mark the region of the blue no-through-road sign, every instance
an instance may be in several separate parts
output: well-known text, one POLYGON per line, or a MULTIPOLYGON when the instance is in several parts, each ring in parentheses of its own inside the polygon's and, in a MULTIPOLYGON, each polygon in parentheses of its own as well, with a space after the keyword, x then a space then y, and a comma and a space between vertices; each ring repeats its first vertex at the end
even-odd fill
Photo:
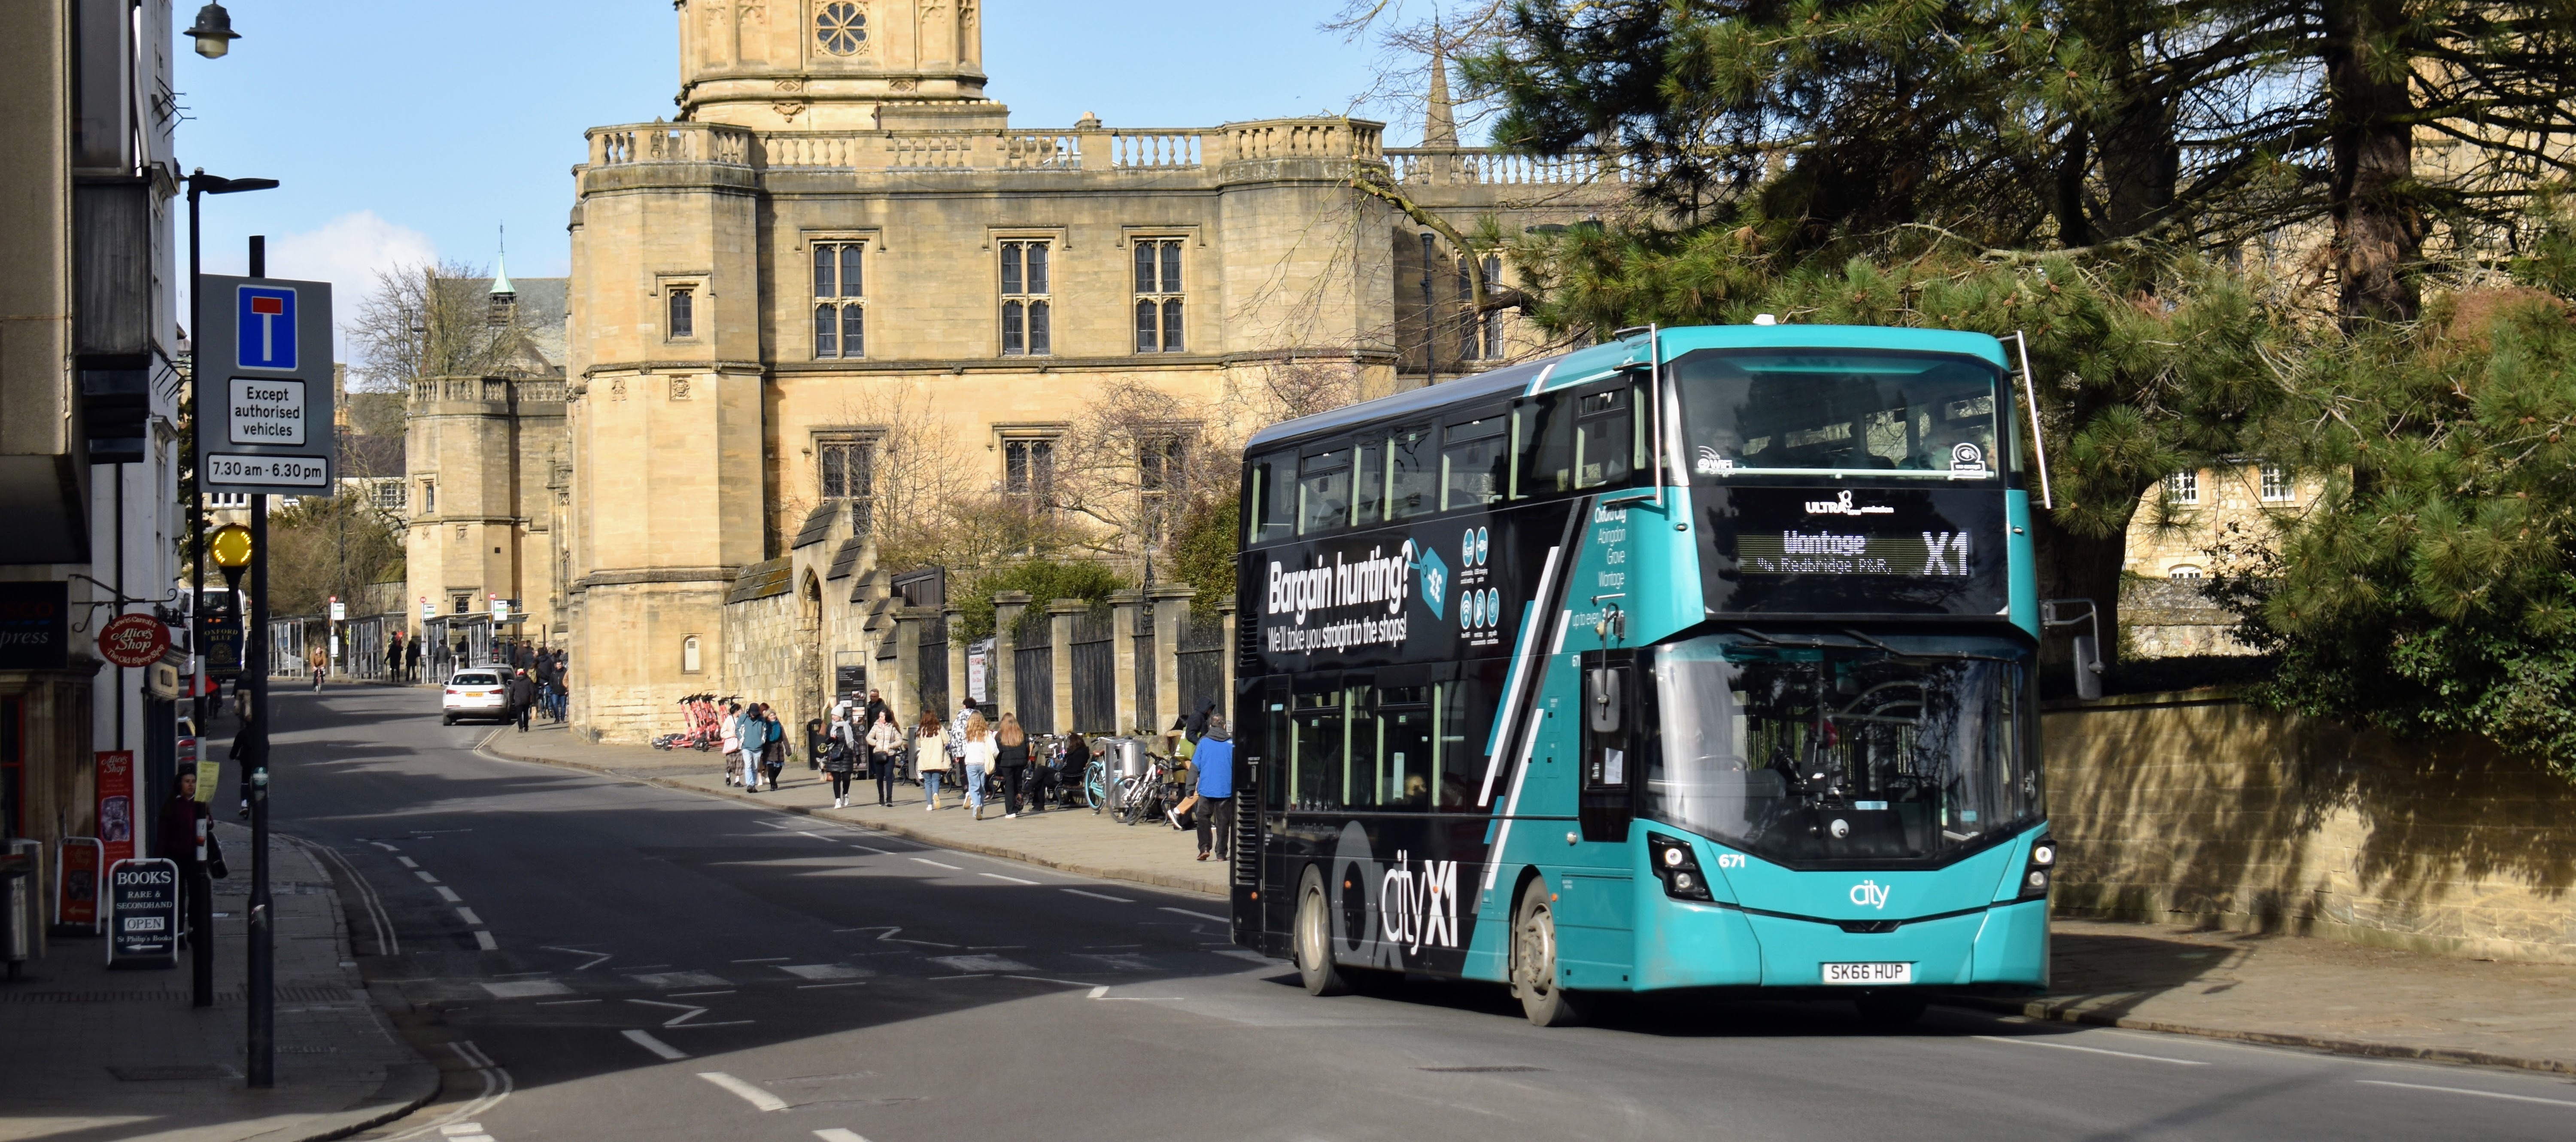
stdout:
POLYGON ((290 288, 244 285, 237 288, 236 321, 237 368, 276 370, 295 370, 298 366, 298 348, 296 291, 290 288))

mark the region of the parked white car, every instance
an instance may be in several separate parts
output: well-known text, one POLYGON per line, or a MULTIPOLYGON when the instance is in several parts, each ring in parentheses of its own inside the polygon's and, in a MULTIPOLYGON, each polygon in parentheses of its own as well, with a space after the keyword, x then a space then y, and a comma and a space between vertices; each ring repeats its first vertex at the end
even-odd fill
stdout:
POLYGON ((469 669, 455 672, 445 684, 442 707, 444 724, 454 726, 461 718, 485 718, 506 721, 510 715, 505 680, 496 669, 469 669))

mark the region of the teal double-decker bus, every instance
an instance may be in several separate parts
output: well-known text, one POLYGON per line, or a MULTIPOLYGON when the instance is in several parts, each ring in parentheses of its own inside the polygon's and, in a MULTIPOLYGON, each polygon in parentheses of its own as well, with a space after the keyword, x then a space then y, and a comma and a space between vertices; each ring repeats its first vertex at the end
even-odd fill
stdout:
POLYGON ((2047 892, 2056 854, 2044 814, 2035 669, 2041 634, 2015 389, 2005 344, 1981 333, 1757 324, 1633 331, 1610 343, 1272 426, 1247 446, 1238 600, 1237 817, 1230 874, 1235 941, 1296 963, 1309 990, 1323 995, 1421 973, 1506 983, 1538 1024, 1572 1023, 1602 993, 1712 988, 1853 1001, 1873 1020, 1913 1019, 1927 990, 2035 990, 2048 979, 2047 892))

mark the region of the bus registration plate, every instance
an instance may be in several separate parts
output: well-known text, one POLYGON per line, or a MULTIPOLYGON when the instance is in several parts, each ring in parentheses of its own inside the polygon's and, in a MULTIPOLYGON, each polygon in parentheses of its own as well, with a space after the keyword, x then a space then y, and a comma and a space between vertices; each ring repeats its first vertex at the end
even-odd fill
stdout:
POLYGON ((1912 983, 1911 962, 1875 963, 1822 963, 1822 983, 1830 985, 1899 985, 1912 983))

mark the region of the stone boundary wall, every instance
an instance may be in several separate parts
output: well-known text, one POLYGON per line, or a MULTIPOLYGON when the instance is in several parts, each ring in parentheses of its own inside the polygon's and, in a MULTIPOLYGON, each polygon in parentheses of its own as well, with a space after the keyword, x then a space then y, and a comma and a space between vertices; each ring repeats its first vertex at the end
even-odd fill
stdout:
POLYGON ((793 591, 741 602, 728 602, 722 609, 724 668, 722 693, 737 694, 744 705, 763 701, 774 706, 801 758, 803 749, 798 695, 801 666, 805 657, 798 645, 798 597, 793 591))
POLYGON ((2576 964, 2576 785, 2472 737, 2403 742, 2325 721, 2263 711, 2228 698, 2134 697, 2044 714, 2050 814, 2064 856, 2053 901, 2058 915, 2203 924, 2230 929, 2295 933, 2465 957, 2576 964))

